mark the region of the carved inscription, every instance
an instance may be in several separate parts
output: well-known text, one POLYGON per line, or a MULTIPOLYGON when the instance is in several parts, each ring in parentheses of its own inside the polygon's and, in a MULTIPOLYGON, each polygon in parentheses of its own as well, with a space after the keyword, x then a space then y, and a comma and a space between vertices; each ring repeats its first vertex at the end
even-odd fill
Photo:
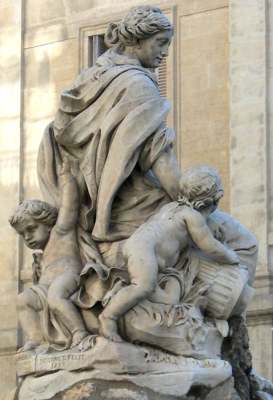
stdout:
POLYGON ((59 355, 55 355, 50 357, 48 356, 44 356, 39 357, 37 361, 37 365, 36 369, 40 371, 47 370, 70 369, 74 369, 83 367, 82 366, 82 362, 86 359, 86 355, 84 354, 61 354, 59 355))

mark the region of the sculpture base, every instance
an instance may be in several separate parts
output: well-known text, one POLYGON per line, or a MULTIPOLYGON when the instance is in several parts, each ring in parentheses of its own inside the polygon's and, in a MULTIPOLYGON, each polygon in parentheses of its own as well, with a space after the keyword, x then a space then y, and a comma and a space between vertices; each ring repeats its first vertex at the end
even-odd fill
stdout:
MULTIPOLYGON (((32 374, 23 380, 19 393, 19 400, 41 400, 50 399, 81 382, 86 382, 87 387, 91 388, 99 383, 99 391, 110 390, 115 382, 118 390, 134 386, 138 392, 149 393, 144 399, 165 399, 180 398, 186 395, 192 388, 201 386, 209 389, 214 388, 229 379, 232 373, 230 365, 225 361, 218 359, 199 360, 172 355, 163 351, 125 343, 114 343, 99 337, 94 348, 84 353, 63 352, 51 354, 37 354, 30 352, 18 355, 18 376, 32 374)), ((116 397, 108 397, 90 397, 96 399, 112 399, 116 397)), ((130 397, 118 397, 119 398, 131 399, 130 397)))
MULTIPOLYGON (((177 396, 163 395, 146 388, 140 387, 130 382, 114 381, 106 381, 94 379, 90 380, 85 380, 79 383, 71 384, 69 388, 64 388, 64 384, 68 384, 67 380, 75 380, 75 373, 69 373, 69 377, 65 377, 63 373, 54 373, 48 382, 50 386, 40 386, 40 393, 31 391, 29 389, 30 385, 33 384, 35 379, 42 380, 38 378, 28 377, 27 385, 23 385, 20 392, 19 400, 76 400, 156 400, 240 400, 234 390, 233 379, 231 378, 211 389, 201 386, 192 390, 186 395, 177 396), (62 389, 57 392, 58 384, 63 381, 62 389), (55 379, 55 389, 53 382, 55 379), (42 389, 43 394, 40 394, 42 389)), ((79 378, 84 373, 77 373, 79 378)), ((46 384, 44 379, 44 385, 46 384)))

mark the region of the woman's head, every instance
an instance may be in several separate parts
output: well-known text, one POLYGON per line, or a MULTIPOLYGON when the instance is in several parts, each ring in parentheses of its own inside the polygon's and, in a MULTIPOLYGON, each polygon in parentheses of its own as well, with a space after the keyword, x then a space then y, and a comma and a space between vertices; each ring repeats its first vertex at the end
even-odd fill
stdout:
POLYGON ((163 14, 159 8, 147 6, 134 7, 118 24, 109 24, 105 37, 105 42, 109 48, 114 46, 122 51, 129 48, 133 48, 134 54, 143 66, 149 68, 154 68, 158 67, 163 58, 168 54, 168 48, 170 44, 173 33, 173 28, 167 17, 163 14))

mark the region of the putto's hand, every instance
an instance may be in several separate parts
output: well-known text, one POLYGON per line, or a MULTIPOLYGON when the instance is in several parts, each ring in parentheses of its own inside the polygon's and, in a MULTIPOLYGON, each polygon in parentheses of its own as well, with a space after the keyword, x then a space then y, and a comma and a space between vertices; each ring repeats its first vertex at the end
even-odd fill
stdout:
POLYGON ((218 224, 212 220, 209 220, 209 226, 213 234, 214 238, 222 243, 225 243, 225 236, 222 228, 221 225, 218 224))

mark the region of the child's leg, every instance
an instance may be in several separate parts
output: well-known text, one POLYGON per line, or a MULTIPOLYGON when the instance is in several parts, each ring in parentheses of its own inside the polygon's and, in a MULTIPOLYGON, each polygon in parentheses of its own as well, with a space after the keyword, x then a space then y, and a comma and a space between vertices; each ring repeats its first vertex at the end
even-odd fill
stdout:
POLYGON ((27 341, 21 350, 25 351, 30 350, 40 345, 43 340, 41 329, 40 320, 38 312, 42 310, 42 305, 38 296, 35 292, 30 289, 26 289, 21 293, 18 296, 17 306, 18 310, 20 324, 26 336, 27 341))
POLYGON ((120 337, 117 333, 117 320, 138 303, 149 296, 154 290, 156 286, 158 269, 158 265, 154 250, 150 245, 141 247, 137 245, 133 245, 128 248, 127 246, 128 270, 130 277, 131 284, 121 289, 111 300, 102 313, 99 318, 101 323, 101 330, 103 335, 108 338, 115 341, 121 341, 120 337))
POLYGON ((54 313, 73 335, 73 341, 72 345, 76 345, 88 334, 81 315, 80 312, 70 299, 70 297, 77 289, 79 285, 79 275, 70 271, 66 271, 55 279, 50 286, 48 292, 48 304, 50 309, 54 313))
POLYGON ((164 288, 164 291, 169 299, 169 304, 179 304, 180 299, 182 294, 181 291, 181 287, 179 281, 174 277, 170 277, 166 284, 164 288))

